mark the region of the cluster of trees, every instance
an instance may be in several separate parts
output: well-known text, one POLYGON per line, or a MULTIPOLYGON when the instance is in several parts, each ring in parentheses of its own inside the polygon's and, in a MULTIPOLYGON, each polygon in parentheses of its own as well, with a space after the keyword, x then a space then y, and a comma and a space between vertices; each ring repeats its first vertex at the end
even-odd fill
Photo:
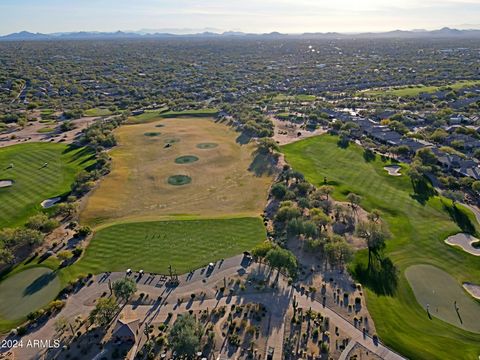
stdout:
POLYGON ((295 256, 292 252, 277 245, 269 241, 266 241, 261 244, 257 245, 252 251, 252 255, 257 259, 262 259, 266 261, 272 268, 276 268, 280 271, 287 271, 290 276, 295 277, 298 269, 298 265, 297 260, 295 256))
POLYGON ((350 261, 353 255, 353 251, 343 235, 348 232, 353 232, 355 227, 355 213, 361 198, 353 193, 348 196, 351 205, 335 204, 330 197, 334 190, 333 186, 325 185, 316 188, 307 182, 302 174, 285 167, 278 182, 272 186, 271 194, 279 203, 274 219, 274 230, 276 238, 281 241, 293 238, 302 239, 306 249, 321 255, 334 267, 341 267, 350 261), (329 227, 333 231, 328 231, 329 227))
POLYGON ((25 246, 35 247, 42 244, 44 239, 44 234, 39 230, 28 228, 5 228, 0 230, 0 264, 13 264, 15 261, 15 253, 16 249, 25 246))
POLYGON ((422 148, 416 152, 416 154, 413 159, 410 167, 408 173, 413 182, 418 182, 423 181, 425 176, 429 174, 433 174, 437 172, 438 168, 438 159, 430 148, 422 148))
POLYGON ((201 342, 201 338, 203 334, 203 330, 200 324, 195 317, 189 314, 178 316, 169 333, 169 344, 172 350, 180 356, 185 356, 188 358, 193 358, 200 349, 201 342))
POLYGON ((28 219, 23 227, 13 228, 8 228, 0 229, 0 264, 13 264, 15 261, 15 254, 16 250, 22 247, 27 246, 31 247, 32 249, 42 244, 44 240, 45 235, 51 232, 60 225, 56 219, 50 217, 44 213, 40 213, 32 216, 28 219))
POLYGON ((106 120, 106 119, 99 121, 95 122, 88 127, 82 132, 81 143, 92 147, 96 149, 110 148, 116 145, 116 140, 114 135, 113 130, 123 123, 126 119, 126 115, 122 115, 106 120))
POLYGON ((108 325, 118 313, 120 309, 120 301, 128 302, 131 297, 137 290, 136 282, 130 278, 124 278, 111 283, 111 296, 98 299, 95 307, 91 312, 89 316, 89 320, 91 324, 95 324, 99 326, 104 327, 108 325))
POLYGON ((262 138, 267 137, 272 137, 274 128, 272 121, 268 117, 263 114, 261 110, 246 103, 243 102, 238 104, 230 104, 226 103, 222 104, 222 110, 224 111, 234 118, 240 125, 242 131, 249 136, 262 138))

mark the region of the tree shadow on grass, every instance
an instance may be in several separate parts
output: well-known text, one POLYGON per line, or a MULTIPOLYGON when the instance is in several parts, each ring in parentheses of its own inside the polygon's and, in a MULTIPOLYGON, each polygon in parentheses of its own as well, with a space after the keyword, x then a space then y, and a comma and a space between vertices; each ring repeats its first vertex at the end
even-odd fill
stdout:
POLYGON ((442 200, 443 209, 448 213, 450 217, 464 233, 467 233, 473 235, 476 231, 475 227, 466 213, 460 209, 455 205, 451 205, 445 204, 442 200))
POLYGON ((375 161, 376 157, 376 155, 373 151, 369 149, 365 149, 363 153, 363 157, 366 162, 371 162, 375 161))
POLYGON ((378 295, 386 295, 390 296, 395 293, 398 283, 398 270, 389 257, 383 258, 375 265, 372 265, 370 269, 369 269, 366 264, 357 263, 353 269, 353 276, 366 287, 370 289, 378 295))
POLYGON ((245 132, 242 132, 236 139, 236 141, 238 144, 245 145, 249 143, 251 141, 252 137, 253 136, 251 136, 245 132))
POLYGON ((426 204, 430 198, 436 195, 436 191, 435 190, 427 179, 415 180, 411 179, 413 180, 411 181, 414 193, 410 195, 411 197, 422 205, 426 204))
POLYGON ((56 278, 56 273, 54 272, 50 272, 40 276, 24 289, 23 294, 23 295, 27 296, 32 295, 45 287, 52 281, 56 278))
POLYGON ((62 151, 62 154, 66 154, 72 151, 76 150, 81 146, 74 144, 70 144, 66 146, 68 147, 62 151))
POLYGON ((278 157, 271 153, 267 154, 262 154, 264 153, 257 152, 254 157, 252 162, 249 167, 248 170, 254 173, 258 177, 265 175, 269 176, 275 173, 277 166, 278 161, 278 157))
POLYGON ((337 145, 339 148, 346 149, 348 148, 350 144, 350 140, 347 138, 341 138, 337 141, 337 145))

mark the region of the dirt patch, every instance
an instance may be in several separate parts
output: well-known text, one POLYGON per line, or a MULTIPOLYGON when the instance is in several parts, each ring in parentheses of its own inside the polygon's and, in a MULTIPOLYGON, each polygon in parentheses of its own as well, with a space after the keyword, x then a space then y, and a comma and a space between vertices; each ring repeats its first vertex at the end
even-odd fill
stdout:
MULTIPOLYGON (((25 127, 12 129, 6 133, 0 134, 0 147, 4 147, 26 142, 57 142, 72 143, 79 137, 82 131, 98 118, 93 117, 82 117, 84 118, 76 119, 71 121, 75 128, 69 131, 61 133, 57 130, 53 132, 47 133, 38 132, 45 127, 45 124, 38 121, 28 123, 25 127)), ((60 121, 54 125, 61 125, 60 121)))
POLYGON ((312 131, 308 130, 302 128, 300 124, 296 124, 288 121, 283 121, 278 119, 274 117, 270 117, 275 127, 273 139, 280 145, 283 145, 298 141, 307 138, 324 134, 326 130, 322 128, 317 129, 312 131))

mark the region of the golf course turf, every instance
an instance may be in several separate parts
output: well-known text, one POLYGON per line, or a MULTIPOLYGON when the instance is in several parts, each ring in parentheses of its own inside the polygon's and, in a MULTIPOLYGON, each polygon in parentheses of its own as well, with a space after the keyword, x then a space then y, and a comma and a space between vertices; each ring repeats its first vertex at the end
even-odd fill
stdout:
POLYGON ((100 230, 95 235, 81 260, 70 269, 78 273, 97 273, 105 271, 124 271, 128 268, 166 274, 170 264, 180 274, 187 272, 205 265, 211 262, 239 254, 252 248, 267 238, 261 218, 232 218, 230 219, 215 219, 160 221, 127 223, 110 226, 100 230))
POLYGON ((458 283, 454 278, 444 271, 430 265, 414 265, 406 269, 405 274, 414 292, 415 296, 424 309, 429 309, 430 314, 454 325, 472 332, 480 333, 480 322, 479 320, 480 304, 464 291, 462 284, 458 283))
POLYGON ((95 161, 93 152, 84 148, 76 148, 62 144, 40 143, 29 143, 11 146, 0 149, 0 179, 8 179, 14 182, 12 187, 0 188, 0 227, 14 227, 20 225, 30 216, 41 210, 41 202, 46 199, 62 195, 68 192, 77 173, 91 165, 93 165, 95 161))
MULTIPOLYGON (((391 164, 378 156, 374 159, 365 156, 362 147, 352 144, 345 148, 338 146, 338 137, 325 135, 296 142, 283 147, 287 162, 295 169, 303 173, 307 180, 318 186, 323 185, 325 176, 328 184, 334 186, 333 196, 338 200, 345 200, 350 191, 362 196, 361 206, 368 210, 379 209, 394 237, 387 242, 385 254, 398 268, 398 277, 383 278, 385 282, 380 284, 361 279, 366 289, 368 307, 381 340, 386 344, 411 359, 476 359, 480 353, 480 335, 461 329, 436 318, 429 319, 424 308, 420 306, 404 274, 405 269, 415 264, 428 264, 439 268, 450 274, 460 285, 464 282, 480 283, 480 265, 478 258, 445 244, 445 238, 466 228, 478 229, 474 215, 459 205, 453 207, 450 201, 433 195, 431 187, 427 186, 416 192, 408 176, 390 176, 382 167, 391 164)), ((367 264, 367 251, 360 251, 350 269, 358 275, 362 274, 361 268, 367 264)), ((405 175, 408 166, 402 163, 405 175)))
POLYGON ((45 267, 35 267, 16 273, 0 283, 0 320, 13 321, 18 320, 24 317, 29 313, 38 309, 46 305, 55 298, 61 289, 61 282, 53 271, 45 267))

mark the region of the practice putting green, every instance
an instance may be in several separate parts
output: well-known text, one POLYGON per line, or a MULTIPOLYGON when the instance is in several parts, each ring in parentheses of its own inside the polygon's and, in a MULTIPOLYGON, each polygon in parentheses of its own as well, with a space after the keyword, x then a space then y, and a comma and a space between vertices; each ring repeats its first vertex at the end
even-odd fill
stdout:
POLYGON ((200 159, 196 156, 192 155, 184 155, 186 156, 182 156, 175 159, 175 163, 180 164, 187 164, 195 162, 199 160, 200 159))
POLYGON ((189 176, 185 175, 173 175, 175 176, 170 176, 168 179, 168 183, 171 185, 178 186, 185 185, 191 183, 192 179, 189 176))
POLYGON ((425 310, 429 304, 429 314, 465 330, 480 333, 480 303, 474 300, 466 294, 462 286, 451 276, 446 272, 436 267, 429 265, 416 265, 406 268, 405 275, 413 290, 417 301, 425 310), (458 308, 458 314, 455 308, 455 301, 458 308))
POLYGON ((148 132, 144 133, 145 136, 150 137, 156 137, 161 135, 161 133, 159 132, 148 132))
POLYGON ((0 283, 0 318, 8 320, 17 320, 23 318, 31 312, 36 310, 46 305, 56 297, 61 288, 61 284, 56 274, 49 269, 44 267, 36 267, 25 270, 10 277, 0 283))
POLYGON ((29 217, 42 210, 40 204, 43 200, 62 195, 70 191, 71 186, 77 173, 95 164, 95 153, 87 148, 78 148, 62 144, 42 143, 27 143, 0 148, 0 179, 8 179, 14 182, 13 186, 0 189, 0 227, 14 227, 22 224, 29 217), (45 162, 49 165, 44 166, 45 162))
POLYGON ((82 259, 72 267, 74 271, 84 273, 97 273, 105 271, 123 271, 129 268, 136 270, 142 269, 149 272, 168 273, 169 263, 180 274, 200 267, 210 262, 240 254, 244 251, 249 250, 266 238, 266 233, 261 218, 253 218, 248 218, 185 220, 142 222, 113 225, 98 231, 94 236, 82 259))
POLYGON ((212 149, 217 147, 219 145, 216 143, 199 143, 201 144, 197 144, 197 148, 202 149, 212 149))
MULTIPOLYGON (((467 331, 435 318, 431 321, 418 303, 404 273, 405 269, 415 264, 431 264, 449 273, 460 284, 467 282, 478 283, 480 278, 480 264, 478 258, 444 243, 444 239, 465 229, 474 232, 478 229, 474 215, 460 205, 453 207, 451 201, 434 196, 432 189, 428 184, 415 190, 408 175, 393 177, 382 168, 392 163, 378 155, 368 157, 360 146, 352 144, 345 148, 338 143, 338 136, 323 135, 299 141, 282 147, 287 162, 296 170, 302 172, 307 180, 317 186, 323 185, 325 176, 328 184, 334 187, 333 198, 343 202, 351 191, 362 196, 361 206, 368 211, 379 208, 394 237, 387 242, 386 254, 398 268, 398 278, 389 276, 364 284, 368 309, 373 318, 380 339, 387 345, 411 359, 464 359, 477 358, 480 353, 480 335, 467 331)), ((354 271, 367 263, 367 251, 359 251, 349 269, 354 271)), ((404 175, 408 173, 408 165, 401 163, 404 175)))

